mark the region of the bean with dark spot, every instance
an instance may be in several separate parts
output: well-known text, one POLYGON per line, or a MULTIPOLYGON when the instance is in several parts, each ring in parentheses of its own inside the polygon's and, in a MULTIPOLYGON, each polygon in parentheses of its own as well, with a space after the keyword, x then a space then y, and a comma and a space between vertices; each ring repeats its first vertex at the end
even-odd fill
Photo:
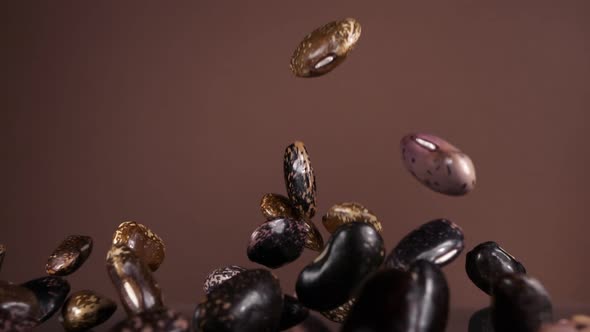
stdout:
POLYGON ((453 196, 464 195, 473 190, 476 182, 476 177, 474 165, 470 158, 456 147, 439 137, 427 134, 410 134, 403 137, 400 143, 402 152, 402 161, 409 172, 418 180, 429 188, 437 192, 453 196), (408 163, 408 155, 411 159, 408 163), (445 168, 441 173, 441 167, 445 168))
POLYGON ((207 294, 224 282, 232 278, 238 274, 242 272, 246 271, 246 269, 240 266, 234 265, 224 267, 215 269, 208 274, 204 283, 203 289, 206 295, 207 294))

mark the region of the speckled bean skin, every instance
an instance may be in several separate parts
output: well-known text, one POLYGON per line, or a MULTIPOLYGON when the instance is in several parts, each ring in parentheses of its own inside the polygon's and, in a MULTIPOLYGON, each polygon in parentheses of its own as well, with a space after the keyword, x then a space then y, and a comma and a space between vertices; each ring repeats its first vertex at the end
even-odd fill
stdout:
POLYGON ((549 295, 540 282, 533 278, 524 274, 515 273, 505 275, 494 282, 492 293, 492 322, 496 331, 509 332, 537 332, 543 323, 549 323, 553 321, 552 305, 549 295))
POLYGON ((3 262, 6 252, 6 246, 4 244, 0 244, 0 270, 1 270, 3 262))
POLYGON ((291 59, 290 67, 292 72, 299 77, 314 77, 326 74, 331 71, 344 61, 348 54, 353 49, 361 35, 361 26, 354 18, 347 18, 345 19, 331 22, 313 31, 303 39, 294 52, 291 59))
POLYGON ((521 273, 526 274, 526 270, 524 266, 495 242, 490 241, 479 244, 467 253, 465 267, 468 276, 476 286, 489 295, 491 295, 491 289, 494 282, 497 278, 505 274, 512 273, 521 273))
POLYGON ((132 316, 127 319, 120 322, 113 327, 110 331, 113 332, 187 332, 190 328, 190 322, 185 316, 171 309, 160 309, 146 312, 132 316))
POLYGON ((355 222, 365 222, 371 224, 382 235, 382 227, 375 214, 370 211, 361 204, 354 202, 345 202, 343 203, 333 205, 322 218, 322 222, 324 226, 329 233, 333 233, 337 228, 346 223, 355 222))
POLYGON ((315 251, 321 251, 324 247, 324 243, 323 238, 321 234, 315 225, 312 221, 306 221, 302 224, 306 230, 307 236, 306 234, 305 242, 304 246, 309 249, 315 251))
POLYGON ((134 251, 136 255, 142 259, 152 271, 156 271, 164 260, 165 256, 165 247, 164 243, 160 237, 146 226, 133 221, 126 221, 119 225, 113 237, 112 245, 125 245, 134 251))
POLYGON ((309 314, 309 310, 302 305, 295 297, 288 295, 283 295, 283 305, 279 327, 279 330, 285 330, 290 328, 300 323, 306 319, 309 314))
POLYGON ((81 267, 92 252, 93 244, 92 238, 88 236, 76 235, 70 235, 60 243, 50 256, 46 265, 46 271, 48 275, 65 276, 71 274, 81 267))
POLYGON ((261 225, 252 233, 247 250, 248 258, 252 261, 270 268, 277 268, 294 261, 302 254, 307 233, 304 222, 288 219, 277 219, 275 220, 266 222, 261 225))
POLYGON ((305 226, 307 235, 306 237, 304 246, 309 249, 316 251, 321 251, 324 245, 323 238, 321 234, 313 222, 300 217, 298 211, 293 206, 289 198, 278 194, 265 194, 261 201, 261 211, 264 217, 269 221, 284 218, 296 220, 305 220, 305 226))
POLYGON ((117 306, 115 302, 110 299, 91 290, 82 290, 74 293, 67 299, 62 308, 61 317, 61 322, 64 328, 68 332, 77 332, 86 331, 101 324, 110 318, 116 310, 117 306))
POLYGON ((32 291, 27 288, 9 283, 5 281, 0 281, 0 331, 8 331, 12 332, 29 331, 39 323, 36 318, 41 315, 40 307, 36 296, 32 291))
POLYGON ((354 298, 348 301, 340 306, 334 309, 328 311, 324 311, 320 313, 328 319, 334 322, 339 323, 343 323, 346 319, 355 302, 354 298))
POLYGON ((268 221, 280 218, 298 219, 298 215, 296 210, 292 206, 290 199, 282 195, 270 193, 263 196, 260 205, 261 211, 266 220, 268 221))
POLYGON ((378 269, 383 260, 385 252, 383 240, 377 231, 370 224, 354 222, 343 225, 334 233, 324 249, 316 259, 301 271, 296 284, 296 291, 299 301, 309 308, 318 311, 326 311, 334 309, 348 301, 361 282, 372 272, 378 269))
POLYGON ((37 298, 40 309, 40 314, 35 318, 40 322, 44 322, 53 316, 62 306, 70 290, 70 285, 65 279, 54 276, 49 276, 31 280, 23 284, 22 286, 32 291, 37 298))
POLYGON ((209 293, 204 301, 197 306, 193 319, 193 328, 195 332, 275 332, 279 328, 282 312, 283 296, 278 279, 269 271, 261 269, 245 271, 226 281, 209 293))
POLYGON ((449 289, 445 278, 439 267, 427 261, 418 261, 412 265, 408 271, 403 271, 390 269, 382 270, 375 274, 365 283, 363 288, 358 295, 357 300, 343 326, 340 332, 385 332, 441 332, 445 331, 449 310, 449 289))
POLYGON ((460 227, 451 221, 444 219, 437 219, 424 224, 406 235, 391 252, 386 259, 385 264, 386 268, 392 268, 402 270, 408 269, 411 264, 418 260, 426 260, 436 264, 442 267, 450 263, 459 256, 464 247, 464 236, 460 227))
POLYGON ((465 195, 475 188, 476 178, 475 168, 470 158, 453 145, 439 137, 427 134, 409 134, 402 138, 400 145, 402 154, 402 160, 405 166, 412 175, 419 181, 429 188, 437 192, 453 196, 465 195))
POLYGON ((114 245, 107 254, 107 270, 112 282, 120 297, 121 303, 129 315, 135 314, 139 314, 146 311, 159 309, 163 307, 161 296, 161 291, 151 272, 142 260, 136 256, 133 250, 123 245, 114 245))
POLYGON ((203 288, 205 294, 207 294, 224 282, 232 278, 238 274, 242 272, 246 271, 246 269, 240 266, 234 265, 218 268, 210 272, 206 278, 203 288))
POLYGON ((316 186, 315 177, 310 158, 303 142, 297 141, 287 147, 285 151, 283 165, 285 182, 288 196, 293 206, 296 210, 300 218, 308 221, 314 216, 316 208, 316 186))

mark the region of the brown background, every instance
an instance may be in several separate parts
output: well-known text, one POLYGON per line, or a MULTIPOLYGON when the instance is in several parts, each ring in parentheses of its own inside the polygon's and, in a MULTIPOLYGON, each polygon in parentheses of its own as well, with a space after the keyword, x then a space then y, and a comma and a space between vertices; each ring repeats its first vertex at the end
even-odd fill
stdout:
MULTIPOLYGON (((495 240, 524 262, 531 274, 541 279, 558 306, 589 304, 588 218, 590 153, 586 143, 590 103, 590 1, 380 1, 214 1, 174 2, 73 2, 2 3, 0 10, 1 38, 0 162, 0 240, 9 246, 1 278, 19 282, 42 275, 48 253, 68 234, 88 234, 95 239, 95 251, 85 266, 70 278, 73 289, 90 288, 114 296, 103 262, 113 231, 121 221, 132 219, 146 224, 166 240, 168 257, 157 274, 168 303, 191 307, 202 298, 201 282, 211 269, 227 264, 256 265, 246 259, 245 248, 251 232, 262 220, 257 203, 266 192, 284 193, 282 158, 284 147, 297 138, 306 142, 316 172, 320 215, 334 203, 353 200, 363 203, 381 217, 389 250, 410 230, 433 218, 446 217, 463 226, 468 250, 481 241, 495 240), (469 154, 477 166, 478 184, 474 192, 463 198, 446 197, 425 189, 406 172, 400 161, 398 142, 404 134, 414 131, 432 132, 446 138, 469 154), (300 39, 315 27, 347 15, 357 18, 364 27, 360 43, 347 61, 328 76, 314 79, 296 79, 288 69, 289 58, 300 39)), ((463 256, 445 269, 452 289, 452 305, 457 308, 477 308, 489 301, 465 276, 463 256)), ((296 263, 276 271, 285 289, 291 291, 299 270, 316 255, 308 250, 296 263)))

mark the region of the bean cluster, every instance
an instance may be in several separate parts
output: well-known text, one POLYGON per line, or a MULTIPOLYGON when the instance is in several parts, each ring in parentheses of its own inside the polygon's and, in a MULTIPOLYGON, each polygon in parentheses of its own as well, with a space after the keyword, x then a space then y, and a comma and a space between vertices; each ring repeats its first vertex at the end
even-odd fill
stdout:
MULTIPOLYGON (((464 233, 458 225, 446 219, 437 219, 422 224, 408 234, 386 255, 381 223, 374 213, 358 202, 344 202, 333 205, 320 219, 330 236, 326 244, 313 220, 317 211, 315 174, 304 142, 296 141, 285 148, 283 165, 286 195, 270 193, 263 196, 260 205, 264 221, 252 232, 246 252, 250 260, 267 268, 249 268, 233 265, 217 268, 208 275, 203 286, 206 298, 197 305, 191 320, 165 305, 159 285, 153 274, 165 259, 165 245, 161 238, 146 226, 132 221, 123 222, 116 229, 106 259, 107 272, 116 290, 127 317, 113 326, 112 331, 276 332, 294 327, 299 331, 328 331, 309 311, 313 310, 341 325, 341 332, 445 332, 449 313, 450 291, 442 268, 456 259, 464 249, 464 233), (297 260, 305 248, 318 252, 317 257, 300 271, 295 287, 296 295, 284 294, 278 278, 270 271, 297 260)), ((91 290, 79 290, 70 294, 70 283, 64 278, 79 269, 91 254, 93 241, 89 236, 73 235, 66 237, 48 258, 45 276, 19 284, 0 281, 0 331, 28 331, 39 326, 61 309, 60 320, 66 331, 87 331, 107 321, 117 309, 115 301, 91 290)), ((471 281, 491 298, 491 306, 472 315, 468 331, 527 332, 557 332, 590 331, 590 318, 582 315, 555 322, 550 297, 539 281, 528 275, 524 265, 493 241, 478 244, 467 253, 466 272, 471 281)), ((412 176, 429 189, 445 195, 462 196, 474 190, 476 183, 475 167, 469 156, 442 138, 429 134, 413 133, 402 137, 400 145, 402 162, 412 176)), ((349 18, 326 24, 307 35, 296 49, 291 60, 291 70, 298 77, 314 77, 327 74, 343 62, 360 38, 361 26, 355 19, 349 18)), ((6 252, 5 246, 0 244, 0 268, 6 252)))

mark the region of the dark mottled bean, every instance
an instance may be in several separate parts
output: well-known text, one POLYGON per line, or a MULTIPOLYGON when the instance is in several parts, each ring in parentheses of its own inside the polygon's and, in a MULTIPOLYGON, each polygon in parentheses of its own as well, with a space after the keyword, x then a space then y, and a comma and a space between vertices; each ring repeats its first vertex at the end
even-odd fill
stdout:
POLYGON ((49 276, 31 280, 23 284, 22 286, 32 291, 35 295, 38 301, 40 309, 40 314, 35 318, 40 322, 44 322, 54 315, 62 306, 70 290, 70 285, 65 279, 53 276, 49 276))
POLYGON ((206 295, 211 292, 211 291, 224 282, 232 278, 238 274, 247 270, 241 266, 233 265, 228 266, 216 269, 210 272, 206 279, 204 283, 203 289, 206 295))
POLYGON ((371 224, 378 232, 382 234, 382 227, 375 214, 370 211, 361 204, 353 202, 345 202, 343 203, 337 204, 331 207, 323 217, 322 222, 328 232, 332 233, 339 227, 344 224, 352 222, 365 222, 371 224))
POLYGON ((284 175, 288 196, 293 206, 296 210, 298 214, 302 219, 309 220, 314 216, 316 208, 316 185, 314 173, 309 156, 303 142, 296 141, 286 148, 284 156, 284 175))
POLYGON ((354 222, 341 226, 332 236, 323 252, 311 263, 302 270, 297 280, 296 289, 298 299, 308 308, 320 311, 326 311, 334 309, 349 300, 353 292, 367 275, 377 269, 382 263, 384 256, 384 243, 378 232, 370 224, 354 222))
POLYGON ((340 306, 334 309, 327 311, 322 311, 321 314, 328 319, 334 322, 341 323, 343 323, 347 317, 355 302, 354 298, 348 301, 340 306))
POLYGON ((266 222, 258 227, 252 234, 250 240, 247 250, 248 258, 252 261, 261 264, 270 268, 277 268, 295 260, 300 256, 303 250, 307 234, 304 222, 288 219, 277 219, 275 220, 266 222))
POLYGON ((404 270, 408 268, 412 263, 418 260, 426 260, 434 263, 442 267, 452 262, 462 251, 464 247, 464 238, 463 233, 460 227, 451 221, 444 219, 437 219, 424 224, 411 232, 403 238, 388 256, 385 262, 386 267, 404 270))
POLYGON ((125 245, 134 251, 136 255, 142 259, 152 271, 156 271, 164 260, 165 256, 165 246, 161 238, 146 226, 133 221, 127 221, 120 224, 114 234, 112 245, 125 245))
POLYGON ((275 332, 279 327, 282 312, 283 296, 278 279, 267 270, 257 269, 242 272, 213 289, 206 297, 205 301, 199 304, 195 311, 193 319, 193 328, 195 332, 227 332, 231 331, 250 332, 275 332))
POLYGON ((493 326, 491 318, 491 309, 488 307, 480 310, 474 313, 470 318, 468 326, 468 332, 495 332, 493 326))
POLYGON ((403 271, 391 269, 381 270, 367 281, 357 297, 357 300, 342 328, 342 332, 362 331, 367 332, 380 332, 384 331, 399 332, 440 332, 445 331, 449 309, 449 289, 443 274, 439 267, 427 261, 418 261, 412 265, 409 271, 403 271))
POLYGON ((552 305, 549 295, 540 282, 529 276, 517 273, 518 274, 509 274, 499 278, 494 283, 492 293, 492 321, 496 331, 509 332, 537 332, 543 323, 547 323, 552 321, 552 305))
POLYGON ((161 309, 149 311, 136 315, 130 317, 120 322, 111 329, 111 332, 133 332, 137 331, 146 332, 185 332, 189 331, 190 323, 188 319, 183 315, 171 309, 161 309))
POLYGON ((285 330, 290 328, 302 322, 307 318, 309 314, 309 310, 302 305, 295 297, 288 295, 284 295, 283 300, 283 305, 281 317, 279 327, 280 330, 285 330))
POLYGON ((77 332, 86 331, 101 324, 110 318, 116 310, 117 306, 115 302, 110 299, 91 290, 82 290, 74 293, 67 299, 62 308, 61 317, 61 322, 64 328, 68 332, 77 332))
POLYGON ((41 316, 41 311, 37 297, 30 289, 4 281, 0 281, 0 331, 28 331, 39 323, 37 317, 41 316))
POLYGON ((433 135, 425 134, 409 134, 402 138, 401 143, 402 159, 405 166, 414 177, 423 184, 434 191, 445 194, 456 196, 466 194, 475 188, 476 180, 475 168, 470 158, 448 142, 441 138, 433 135))
POLYGON ((64 276, 68 275, 76 271, 87 259, 92 252, 93 244, 92 238, 88 236, 74 235, 70 235, 60 243, 50 256, 46 265, 46 271, 49 275, 64 276))
POLYGON ((494 282, 497 278, 505 274, 512 273, 526 273, 525 267, 511 255, 496 243, 491 241, 482 243, 477 246, 467 253, 465 266, 467 274, 474 284, 483 291, 491 296, 491 289, 494 282))
POLYGON ((348 54, 354 47, 360 37, 361 31, 361 26, 354 18, 347 18, 342 20, 331 22, 315 30, 306 36, 297 47, 291 59, 290 68, 295 75, 301 77, 313 77, 323 75, 331 71, 344 61, 348 54))
POLYGON ((146 311, 159 309, 163 307, 161 296, 161 291, 151 272, 140 258, 136 256, 135 252, 131 249, 123 245, 113 245, 107 256, 107 270, 112 282, 120 297, 121 302, 128 314, 139 314, 146 311))

